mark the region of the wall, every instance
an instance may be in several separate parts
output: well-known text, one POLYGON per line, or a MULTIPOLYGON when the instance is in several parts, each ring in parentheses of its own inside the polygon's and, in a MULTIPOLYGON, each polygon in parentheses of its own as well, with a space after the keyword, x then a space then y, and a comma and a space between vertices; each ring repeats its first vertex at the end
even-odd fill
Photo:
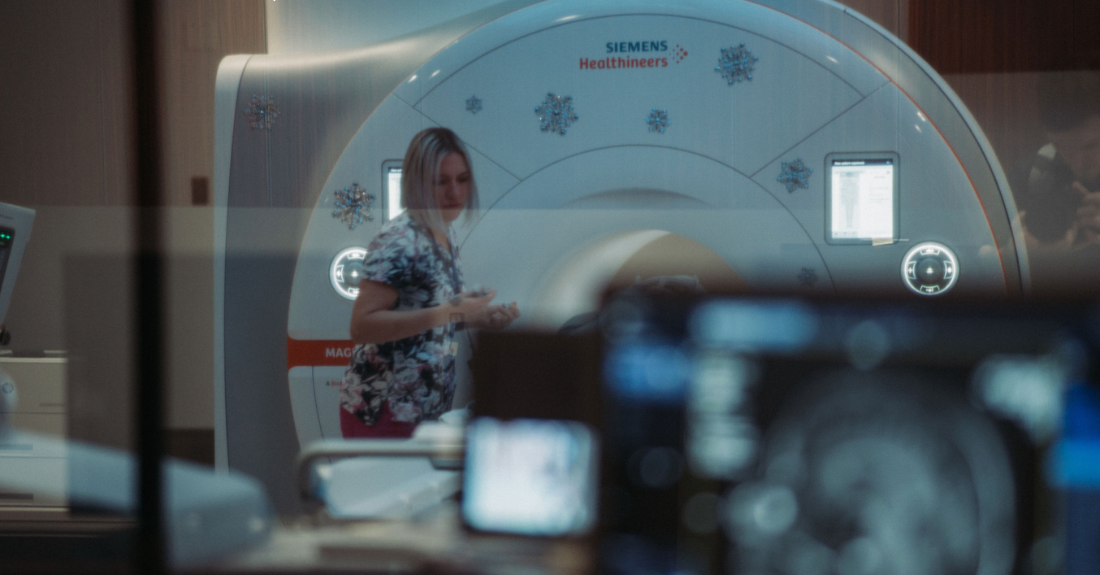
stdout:
MULTIPOLYGON (((497 0, 381 0, 366 2, 359 0, 312 0, 308 2, 265 0, 268 54, 295 54, 345 49, 369 45, 412 33, 471 13, 505 1, 497 0)), ((863 14, 903 40, 908 36, 909 0, 850 0, 843 3, 863 14)), ((533 4, 538 0, 530 0, 519 4, 533 4)))
POLYGON ((992 2, 960 2, 956 0, 910 0, 909 32, 911 45, 942 74, 1006 73, 1048 71, 1059 70, 1068 59, 1100 51, 1100 36, 1095 31, 1100 18, 1100 3, 1087 0, 999 0, 992 2))
POLYGON ((0 4, 0 52, 6 56, 0 61, 0 135, 0 151, 3 162, 0 171, 0 191, 5 202, 28 206, 49 205, 87 206, 124 204, 129 184, 127 134, 126 37, 123 23, 125 3, 118 0, 102 0, 75 3, 62 0, 17 0, 0 4))
POLYGON ((347 49, 378 43, 440 24, 502 2, 505 0, 382 0, 367 2, 359 0, 313 0, 306 2, 267 0, 263 3, 266 11, 268 54, 295 54, 347 49))
POLYGON ((1096 23, 1100 21, 1100 2, 1065 0, 1055 2, 1035 0, 1000 0, 996 2, 958 2, 954 0, 909 0, 909 36, 912 47, 942 75, 964 102, 981 126, 1007 172, 1019 171, 1030 162, 1036 152, 1048 140, 1038 119, 1036 94, 1039 85, 1060 74, 1074 73, 1100 65, 1100 34, 1095 33, 1096 23))
MULTIPOLYGON (((133 252, 133 210, 128 31, 126 20, 127 1, 119 0, 6 0, 0 8, 0 122, 0 201, 35 208, 37 217, 6 323, 13 333, 12 348, 28 350, 59 349, 82 345, 71 326, 94 325, 94 329, 79 333, 124 341, 119 332, 128 326, 128 310, 93 302, 111 301, 110 293, 96 294, 75 310, 76 293, 93 285, 105 291, 126 285, 126 278, 80 278, 72 272, 83 258, 110 258, 125 262, 133 252)), ((171 0, 161 3, 162 114, 164 141, 164 195, 159 215, 164 219, 168 282, 167 353, 167 427, 175 429, 209 429, 213 427, 212 210, 201 191, 213 174, 213 87, 217 63, 227 54, 265 52, 263 0, 171 0)), ((125 357, 112 357, 110 377, 126 377, 131 362, 125 357)))

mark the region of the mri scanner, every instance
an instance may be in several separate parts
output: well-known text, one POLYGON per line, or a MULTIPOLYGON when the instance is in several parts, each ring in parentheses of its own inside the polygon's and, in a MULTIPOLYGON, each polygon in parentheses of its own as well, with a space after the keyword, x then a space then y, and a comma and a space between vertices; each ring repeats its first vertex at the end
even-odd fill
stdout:
MULTIPOLYGON (((296 509, 292 463, 301 446, 322 438, 339 437, 338 392, 352 345, 347 336, 358 260, 394 210, 404 148, 415 133, 430 126, 449 126, 467 143, 482 205, 473 222, 457 229, 467 283, 496 288, 499 301, 517 301, 526 326, 556 329, 572 316, 593 310, 600 290, 623 266, 662 238, 680 238, 728 268, 723 276, 754 292, 887 296, 893 298, 1016 298, 1030 287, 1026 255, 1006 177, 978 125, 944 81, 908 47, 867 18, 837 3, 813 0, 694 0, 679 2, 549 0, 528 6, 508 2, 412 36, 345 52, 291 56, 232 56, 222 61, 216 85, 216 463, 261 478, 281 512, 296 509)), ((458 487, 453 477, 412 462, 384 482, 418 482, 417 493, 444 496, 458 487)), ((456 408, 469 396, 469 375, 461 373, 456 408)))

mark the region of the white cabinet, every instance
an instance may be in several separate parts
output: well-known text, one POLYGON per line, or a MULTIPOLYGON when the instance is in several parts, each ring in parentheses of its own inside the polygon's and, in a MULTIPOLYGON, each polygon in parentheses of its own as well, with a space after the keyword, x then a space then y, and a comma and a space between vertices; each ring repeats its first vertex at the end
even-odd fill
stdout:
POLYGON ((0 465, 3 469, 3 476, 17 479, 12 481, 0 481, 0 512, 30 508, 59 508, 67 506, 67 501, 56 494, 65 492, 68 476, 64 447, 57 443, 43 441, 48 438, 64 438, 66 434, 66 379, 67 359, 59 357, 22 357, 0 356, 0 369, 9 376, 0 385, 0 393, 16 398, 14 410, 7 414, 8 431, 0 436, 0 465))

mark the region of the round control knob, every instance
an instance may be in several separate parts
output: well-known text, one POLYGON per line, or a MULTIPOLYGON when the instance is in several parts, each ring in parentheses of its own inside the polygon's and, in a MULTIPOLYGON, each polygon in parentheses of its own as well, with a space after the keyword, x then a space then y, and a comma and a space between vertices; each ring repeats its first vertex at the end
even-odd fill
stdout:
POLYGON ((922 283, 936 282, 943 277, 944 265, 938 258, 926 257, 918 260, 916 265, 917 277, 922 283))
POLYGON ((945 293, 955 285, 958 277, 958 263, 955 254, 944 245, 933 242, 925 242, 915 246, 908 251, 902 262, 902 277, 909 289, 919 294, 929 296, 945 293))
POLYGON ((336 255, 332 261, 329 272, 331 285, 338 294, 348 300, 355 300, 358 295, 360 282, 363 274, 363 265, 367 252, 367 248, 357 247, 352 247, 343 250, 336 255))

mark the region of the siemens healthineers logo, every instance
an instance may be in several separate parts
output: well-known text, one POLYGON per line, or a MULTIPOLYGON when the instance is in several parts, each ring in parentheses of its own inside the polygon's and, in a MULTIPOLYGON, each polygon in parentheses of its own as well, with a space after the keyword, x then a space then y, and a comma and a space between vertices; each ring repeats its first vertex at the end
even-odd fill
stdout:
POLYGON ((580 58, 580 69, 587 70, 622 69, 635 68, 664 68, 669 66, 670 59, 675 64, 680 63, 689 53, 677 43, 670 51, 668 40, 648 40, 646 41, 631 41, 609 42, 605 44, 605 54, 617 54, 613 56, 605 56, 601 58, 580 58))

